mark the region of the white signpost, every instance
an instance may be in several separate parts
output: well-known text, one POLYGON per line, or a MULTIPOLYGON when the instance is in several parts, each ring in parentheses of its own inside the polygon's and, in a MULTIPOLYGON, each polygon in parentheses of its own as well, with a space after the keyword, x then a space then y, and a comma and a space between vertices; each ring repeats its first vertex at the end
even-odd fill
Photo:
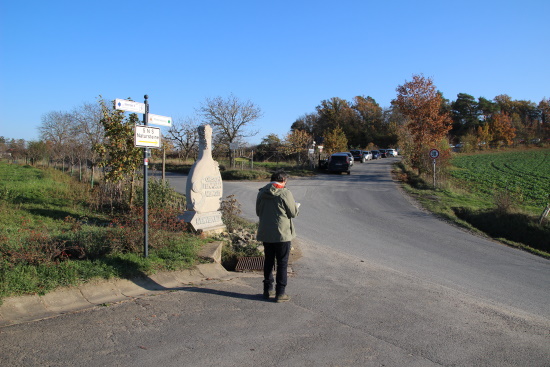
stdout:
POLYGON ((148 113, 148 123, 151 124, 161 126, 166 126, 171 127, 172 125, 172 118, 170 117, 162 116, 148 113))
POLYGON ((116 109, 125 111, 138 113, 145 114, 146 110, 145 103, 141 103, 122 99, 115 99, 115 107, 116 109))
POLYGON ((160 128, 153 127, 141 125, 135 125, 135 147, 152 148, 160 148, 161 140, 161 133, 160 128))
POLYGON ((150 148, 161 148, 161 135, 160 128, 152 127, 148 126, 148 123, 164 126, 171 126, 172 122, 171 117, 149 114, 148 96, 144 95, 145 102, 141 103, 122 99, 115 99, 115 109, 143 114, 143 125, 135 125, 135 146, 144 148, 144 181, 143 185, 144 195, 144 257, 148 257, 148 163, 150 155, 150 148))

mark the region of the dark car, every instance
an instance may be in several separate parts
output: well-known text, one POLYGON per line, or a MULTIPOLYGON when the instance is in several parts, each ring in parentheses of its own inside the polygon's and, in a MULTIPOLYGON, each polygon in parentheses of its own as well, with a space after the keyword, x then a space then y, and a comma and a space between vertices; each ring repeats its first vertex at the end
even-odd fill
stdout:
POLYGON ((360 150, 350 150, 351 155, 352 153, 353 158, 355 161, 359 161, 362 163, 366 162, 365 161, 364 151, 360 150))
POLYGON ((379 149, 381 159, 382 158, 386 158, 387 156, 387 154, 386 149, 379 149))
POLYGON ((380 153, 378 150, 373 150, 371 151, 372 155, 372 159, 374 160, 375 159, 379 159, 381 158, 380 153))
POLYGON ((350 159, 348 155, 344 153, 337 153, 331 155, 328 161, 328 172, 345 172, 349 175, 351 173, 350 168, 350 159))

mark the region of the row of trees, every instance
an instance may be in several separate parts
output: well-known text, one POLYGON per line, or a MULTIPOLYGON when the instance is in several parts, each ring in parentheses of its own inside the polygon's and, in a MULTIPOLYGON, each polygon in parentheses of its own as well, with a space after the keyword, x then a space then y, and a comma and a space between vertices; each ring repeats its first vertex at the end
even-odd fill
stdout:
POLYGON ((104 141, 104 132, 100 123, 102 117, 100 104, 86 103, 70 111, 50 111, 42 116, 42 121, 39 127, 40 139, 26 142, 22 139, 17 140, 0 137, 0 155, 16 160, 24 160, 28 163, 34 164, 38 161, 45 160, 51 164, 72 167, 91 164, 92 168, 98 164, 99 154, 92 148, 104 141))
POLYGON ((459 93, 456 100, 451 103, 445 102, 444 108, 450 112, 453 120, 453 126, 451 131, 451 135, 458 138, 465 136, 486 126, 494 116, 502 115, 509 119, 512 126, 516 131, 518 138, 526 140, 536 138, 540 138, 548 134, 548 125, 550 122, 550 101, 545 98, 537 104, 530 101, 520 100, 513 100, 509 95, 500 95, 495 97, 492 102, 480 96, 477 100, 472 96, 464 93, 459 93))
MULTIPOLYGON (((69 111, 50 111, 42 116, 42 121, 39 127, 40 140, 28 142, 0 137, 0 156, 23 161, 34 165, 38 161, 45 161, 49 164, 62 166, 63 168, 88 167, 92 170, 91 178, 96 167, 105 167, 104 176, 106 180, 116 183, 135 175, 137 168, 141 163, 142 150, 134 146, 134 136, 133 127, 141 122, 137 114, 126 114, 122 111, 114 109, 112 105, 100 97, 97 103, 86 103, 69 111)), ((252 121, 261 117, 261 109, 249 101, 241 101, 231 94, 228 98, 217 97, 206 100, 197 111, 199 117, 191 117, 183 119, 176 119, 173 125, 163 139, 164 148, 184 159, 196 155, 198 146, 197 129, 200 117, 204 123, 210 123, 216 132, 214 145, 218 154, 226 153, 231 143, 243 142, 245 138, 257 134, 247 130, 252 121)))
POLYGON ((337 97, 321 101, 314 112, 303 115, 292 124, 290 133, 282 139, 272 134, 267 136, 257 148, 259 153, 265 157, 284 151, 294 153, 323 144, 326 155, 338 151, 345 151, 351 148, 371 149, 375 147, 399 147, 407 156, 413 166, 421 168, 425 151, 437 146, 447 157, 450 144, 454 144, 472 149, 484 149, 490 146, 510 145, 516 142, 542 141, 550 137, 550 115, 549 100, 543 99, 538 105, 529 101, 517 101, 506 95, 500 95, 490 101, 482 97, 477 99, 465 93, 460 93, 455 101, 450 102, 438 91, 431 78, 427 78, 422 75, 413 75, 413 79, 396 88, 397 96, 388 108, 383 108, 371 97, 356 96, 351 102, 337 97))
MULTIPOLYGON (((290 129, 306 131, 319 141, 338 125, 343 130, 350 147, 366 147, 371 143, 381 147, 397 145, 398 127, 407 124, 407 117, 405 112, 410 113, 412 107, 428 100, 435 103, 430 113, 438 112, 441 116, 447 116, 452 123, 448 135, 452 144, 460 143, 464 137, 490 127, 494 120, 504 120, 511 125, 518 140, 531 140, 537 138, 549 138, 550 102, 545 98, 537 104, 529 101, 515 100, 506 95, 500 95, 490 101, 482 97, 476 99, 470 95, 463 93, 458 94, 457 99, 451 102, 443 97, 442 93, 437 90, 431 79, 416 74, 411 82, 397 88, 398 95, 389 108, 383 108, 371 97, 356 96, 352 102, 336 97, 321 101, 315 112, 306 114, 295 121, 290 129)), ((492 140, 497 141, 504 140, 509 144, 511 134, 507 134, 503 139, 501 134, 495 133, 492 140)))
MULTIPOLYGON (((321 101, 314 112, 304 114, 295 120, 286 136, 267 135, 258 146, 248 148, 255 150, 255 158, 263 160, 292 158, 301 163, 307 160, 310 149, 323 144, 325 154, 352 148, 399 147, 407 156, 413 165, 418 167, 424 150, 437 147, 446 152, 450 144, 462 144, 479 149, 492 145, 508 145, 514 142, 549 138, 550 104, 546 98, 536 104, 529 101, 514 100, 506 95, 500 95, 491 100, 460 93, 455 101, 449 102, 437 89, 432 80, 421 75, 413 75, 412 80, 397 87, 397 96, 388 108, 383 108, 371 97, 358 96, 349 101, 336 97, 321 101)), ((13 157, 24 157, 31 162, 47 157, 48 161, 73 167, 85 163, 93 168, 100 165, 112 167, 117 164, 117 155, 132 160, 139 155, 133 145, 132 127, 139 122, 136 114, 125 115, 100 99, 97 103, 86 103, 68 112, 54 111, 44 114, 40 128, 41 140, 29 142, 0 139, 0 153, 9 153, 13 157)), ((210 123, 214 130, 214 156, 226 156, 233 142, 246 147, 246 138, 258 134, 252 128, 254 122, 262 116, 262 110, 250 101, 242 101, 231 94, 228 98, 219 97, 206 99, 191 117, 173 119, 174 123, 164 138, 164 145, 168 152, 186 160, 196 154, 198 142, 197 128, 200 123, 210 123)))
MULTIPOLYGON (((448 156, 449 144, 454 144, 472 149, 484 149, 490 146, 499 146, 522 142, 538 142, 550 138, 550 102, 545 98, 537 104, 529 101, 515 100, 506 95, 499 95, 491 101, 481 97, 477 99, 465 93, 460 93, 455 101, 450 102, 438 91, 431 78, 426 78, 422 75, 413 75, 413 79, 397 87, 397 96, 388 108, 381 108, 372 97, 357 96, 350 102, 337 97, 322 101, 316 108, 315 112, 306 114, 297 119, 291 126, 291 133, 285 139, 287 143, 293 140, 291 136, 299 132, 307 134, 313 142, 324 145, 327 153, 355 148, 371 149, 375 147, 399 147, 407 156, 413 166, 420 168, 425 165, 421 158, 427 156, 425 151, 436 147, 448 156)), ((276 137, 271 135, 265 138, 260 145, 259 150, 273 151, 277 143, 276 137)))

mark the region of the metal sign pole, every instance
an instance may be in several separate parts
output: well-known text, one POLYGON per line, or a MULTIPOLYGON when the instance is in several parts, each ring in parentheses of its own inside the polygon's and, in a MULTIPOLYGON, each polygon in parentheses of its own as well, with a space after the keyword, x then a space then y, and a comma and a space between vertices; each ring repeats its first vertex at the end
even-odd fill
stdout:
POLYGON ((435 190, 436 187, 436 159, 433 159, 433 186, 435 190))
MULTIPOLYGON (((143 189, 144 205, 143 203, 144 215, 144 257, 147 258, 148 256, 148 162, 150 154, 149 148, 145 147, 144 150, 144 168, 143 175, 144 173, 143 189)), ((146 127, 148 124, 149 107, 148 100, 148 95, 145 95, 144 98, 145 108, 145 112, 143 116, 143 123, 146 127)))
POLYGON ((436 160, 439 156, 439 151, 436 149, 431 149, 429 153, 429 155, 433 160, 433 183, 434 191, 436 188, 436 160))
MULTIPOLYGON (((141 103, 133 101, 118 99, 115 100, 115 108, 119 110, 139 113, 143 114, 143 126, 139 125, 135 125, 135 133, 134 140, 135 147, 144 147, 143 162, 143 192, 144 202, 143 206, 144 212, 144 257, 148 257, 148 165, 151 155, 150 148, 161 148, 161 135, 160 128, 152 127, 148 127, 149 122, 154 125, 168 126, 172 126, 172 118, 170 117, 157 115, 149 113, 148 95, 144 96, 145 102, 141 103)), ((164 178, 164 158, 163 160, 163 180, 164 178)))

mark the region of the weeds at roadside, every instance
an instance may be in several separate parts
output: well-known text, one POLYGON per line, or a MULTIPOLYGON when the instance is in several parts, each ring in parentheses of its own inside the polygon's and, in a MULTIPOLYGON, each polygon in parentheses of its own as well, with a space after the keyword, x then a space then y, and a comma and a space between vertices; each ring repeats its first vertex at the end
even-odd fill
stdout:
POLYGON ((143 208, 135 206, 116 213, 112 216, 104 212, 92 210, 93 194, 110 191, 90 190, 88 186, 54 169, 41 169, 16 165, 0 164, 0 191, 10 194, 0 197, 0 290, 0 300, 7 296, 34 293, 43 294, 60 286, 75 285, 94 278, 102 278, 144 276, 158 271, 184 269, 193 266, 197 260, 198 249, 209 240, 190 234, 186 224, 177 220, 177 216, 185 202, 183 197, 161 183, 152 180, 151 186, 149 218, 149 258, 143 258, 143 208))
POLYGON ((527 213, 520 207, 523 202, 523 195, 519 189, 506 190, 493 190, 492 197, 476 191, 476 186, 462 184, 459 188, 454 180, 449 180, 434 189, 432 185, 428 184, 429 180, 418 175, 400 162, 394 166, 394 174, 403 184, 402 188, 425 208, 444 219, 466 228, 496 239, 508 245, 520 248, 550 259, 550 223, 546 222, 539 223, 537 215, 527 213))
POLYGON ((505 239, 514 243, 518 243, 530 248, 550 254, 550 242, 548 238, 548 233, 550 233, 550 223, 545 223, 539 224, 534 217, 522 213, 502 212, 501 209, 472 211, 466 208, 461 207, 459 208, 454 208, 455 215, 491 237, 505 239))
POLYGON ((248 222, 239 216, 241 213, 240 204, 234 195, 228 195, 221 203, 222 218, 227 228, 227 232, 220 237, 227 241, 228 245, 223 247, 222 254, 222 264, 226 269, 231 271, 235 270, 236 265, 239 257, 247 257, 262 256, 263 254, 260 248, 260 242, 256 240, 257 224, 248 222))

